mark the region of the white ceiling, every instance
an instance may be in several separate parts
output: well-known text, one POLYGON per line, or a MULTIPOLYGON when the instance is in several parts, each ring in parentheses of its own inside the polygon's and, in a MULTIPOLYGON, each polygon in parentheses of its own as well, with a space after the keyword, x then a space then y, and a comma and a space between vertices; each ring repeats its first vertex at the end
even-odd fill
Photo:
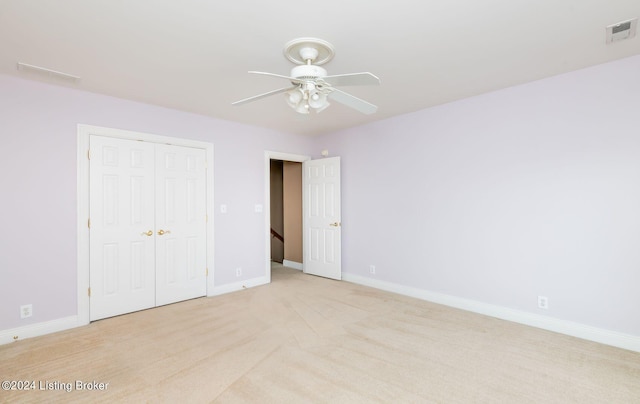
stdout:
POLYGON ((377 0, 275 0, 0 0, 0 73, 8 74, 215 117, 290 133, 316 135, 379 120, 490 91, 634 55, 640 54, 640 37, 606 46, 605 26, 640 16, 640 0, 377 0), (333 60, 323 66, 332 74, 370 71, 382 79, 380 86, 341 88, 379 106, 377 114, 366 116, 335 102, 326 110, 307 119, 288 108, 281 94, 237 107, 230 102, 289 85, 284 79, 247 74, 250 69, 288 75, 292 65, 283 55, 284 43, 299 37, 316 37, 331 42, 337 52, 333 60), (80 76, 76 84, 16 69, 18 61, 80 76))

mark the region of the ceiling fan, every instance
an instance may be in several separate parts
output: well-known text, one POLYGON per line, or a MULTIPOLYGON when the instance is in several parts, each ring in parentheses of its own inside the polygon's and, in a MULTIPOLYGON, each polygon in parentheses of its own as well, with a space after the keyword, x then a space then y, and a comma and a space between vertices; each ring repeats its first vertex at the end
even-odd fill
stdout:
POLYGON ((337 88, 339 86, 379 85, 380 81, 378 77, 368 72, 333 75, 327 75, 327 71, 319 66, 333 59, 335 52, 331 44, 323 40, 315 38, 297 38, 285 44, 284 53, 285 57, 297 66, 293 67, 289 76, 257 71, 249 71, 250 74, 257 74, 281 78, 291 82, 291 86, 285 87, 233 102, 232 105, 239 105, 258 100, 276 94, 285 93, 287 104, 297 112, 303 114, 309 114, 311 109, 318 113, 330 106, 328 99, 338 102, 365 114, 374 114, 378 107, 337 88))

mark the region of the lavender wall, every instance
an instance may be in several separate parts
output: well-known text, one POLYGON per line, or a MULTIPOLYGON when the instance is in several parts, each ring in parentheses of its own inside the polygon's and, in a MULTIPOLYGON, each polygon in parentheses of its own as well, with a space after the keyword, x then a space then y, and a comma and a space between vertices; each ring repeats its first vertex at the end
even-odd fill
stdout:
POLYGON ((228 213, 221 216, 215 208, 215 269, 217 286, 237 281, 234 268, 243 267, 243 279, 264 277, 264 216, 254 213, 254 203, 264 204, 264 150, 272 150, 309 155, 309 139, 231 123, 215 119, 0 75, 0 211, 2 215, 0 237, 0 330, 76 315, 76 242, 76 163, 77 127, 78 123, 212 142, 215 148, 214 174, 216 207, 223 203, 228 205, 228 213), (33 303, 34 316, 24 320, 19 319, 19 305, 33 303))
POLYGON ((635 57, 460 101, 318 138, 314 150, 329 149, 332 155, 342 156, 343 238, 343 272, 369 277, 369 264, 377 265, 375 279, 640 336, 640 73, 640 57, 635 57), (549 297, 549 311, 537 308, 537 295, 549 297))
POLYGON ((221 216, 215 208, 216 284, 236 282, 235 267, 243 267, 243 279, 261 277, 264 270, 264 216, 253 214, 253 204, 264 203, 264 149, 304 154, 325 149, 342 157, 343 237, 343 271, 367 278, 370 263, 376 265, 376 279, 640 336, 640 293, 636 292, 640 281, 640 113, 640 57, 634 57, 313 139, 302 138, 185 113, 0 75, 0 207, 2 214, 0 238, 0 330, 76 315, 76 124, 81 123, 212 142, 215 146, 215 205, 228 204, 229 213, 221 216), (35 316, 20 321, 18 306, 32 302, 35 316), (549 296, 550 309, 543 312, 536 308, 537 295, 549 296))

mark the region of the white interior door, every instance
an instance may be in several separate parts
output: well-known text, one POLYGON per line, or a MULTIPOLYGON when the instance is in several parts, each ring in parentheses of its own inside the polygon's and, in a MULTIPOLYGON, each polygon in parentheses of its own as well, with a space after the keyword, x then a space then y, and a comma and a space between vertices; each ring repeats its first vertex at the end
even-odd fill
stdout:
POLYGON ((156 149, 156 278, 156 305, 163 305, 206 295, 206 169, 205 165, 206 155, 205 150, 186 147, 157 144, 156 149))
POLYGON ((154 181, 155 175, 154 144, 95 136, 90 136, 90 243, 90 282, 91 298, 90 321, 153 307, 155 303, 154 181))
POLYGON ((303 161, 303 245, 304 273, 340 280, 341 276, 341 215, 340 192, 340 157, 334 157, 317 160, 303 161))

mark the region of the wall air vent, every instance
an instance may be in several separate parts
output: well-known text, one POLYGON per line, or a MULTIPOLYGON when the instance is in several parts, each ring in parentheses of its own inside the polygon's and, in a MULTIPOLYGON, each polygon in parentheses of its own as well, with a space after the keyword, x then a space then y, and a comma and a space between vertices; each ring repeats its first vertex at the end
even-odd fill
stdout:
POLYGON ((81 77, 42 67, 19 62, 17 64, 17 69, 25 72, 38 74, 44 77, 49 77, 69 82, 76 82, 80 80, 81 77))
POLYGON ((632 38, 635 37, 638 19, 634 17, 634 19, 629 20, 610 25, 606 27, 606 43, 610 43, 632 38))

